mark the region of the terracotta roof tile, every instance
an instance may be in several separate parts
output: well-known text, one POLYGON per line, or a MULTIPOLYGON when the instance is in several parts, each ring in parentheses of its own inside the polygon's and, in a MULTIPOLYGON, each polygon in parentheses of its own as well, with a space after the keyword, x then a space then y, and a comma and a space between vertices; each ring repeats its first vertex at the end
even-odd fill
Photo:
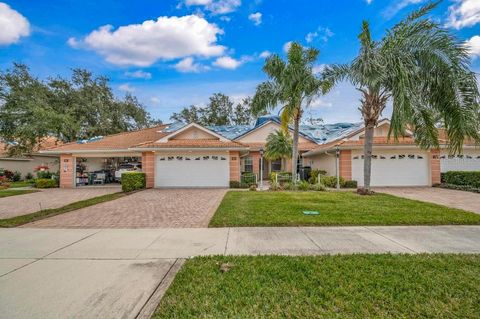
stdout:
POLYGON ((49 148, 48 151, 58 151, 62 152, 69 151, 98 150, 128 149, 133 146, 146 141, 155 141, 168 134, 167 133, 159 132, 167 125, 162 125, 130 132, 125 132, 106 136, 99 140, 81 144, 81 143, 74 142, 62 145, 57 147, 49 148))
POLYGON ((152 141, 144 143, 142 143, 132 147, 133 148, 195 148, 246 148, 247 146, 241 143, 233 141, 224 142, 219 140, 203 139, 197 139, 195 140, 170 140, 164 143, 156 143, 152 141))

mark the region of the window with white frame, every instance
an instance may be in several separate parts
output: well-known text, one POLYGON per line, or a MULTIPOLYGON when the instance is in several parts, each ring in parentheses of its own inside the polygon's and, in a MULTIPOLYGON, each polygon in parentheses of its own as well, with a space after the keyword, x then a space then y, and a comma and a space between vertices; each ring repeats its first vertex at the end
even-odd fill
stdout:
POLYGON ((253 162, 252 157, 248 156, 243 158, 244 163, 243 167, 243 171, 246 172, 253 172, 253 162))

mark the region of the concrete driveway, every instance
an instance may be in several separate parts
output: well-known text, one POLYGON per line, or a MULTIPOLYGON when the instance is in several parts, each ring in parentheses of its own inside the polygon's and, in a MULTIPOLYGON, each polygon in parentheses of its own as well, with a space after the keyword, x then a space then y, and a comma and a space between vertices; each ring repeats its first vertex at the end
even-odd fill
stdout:
POLYGON ((394 227, 300 227, 181 229, 29 229, 0 229, 0 317, 12 319, 23 318, 148 318, 180 267, 184 258, 201 255, 308 255, 358 253, 480 253, 480 226, 398 226, 394 227))
POLYGON ((390 194, 396 196, 427 202, 429 202, 446 206, 465 210, 480 214, 480 194, 476 193, 432 187, 399 187, 397 188, 375 188, 374 191, 390 194))
POLYGON ((39 192, 21 195, 0 198, 0 219, 3 219, 28 214, 36 212, 43 209, 47 209, 58 208, 74 202, 85 200, 91 198, 122 191, 121 190, 120 186, 114 186, 108 187, 101 186, 97 187, 83 187, 72 189, 62 189, 58 188, 50 189, 44 189, 39 192))
POLYGON ((196 227, 207 227, 212 216, 226 193, 227 189, 148 189, 111 201, 92 206, 31 223, 23 226, 29 228, 35 227, 46 228, 171 228, 196 227))

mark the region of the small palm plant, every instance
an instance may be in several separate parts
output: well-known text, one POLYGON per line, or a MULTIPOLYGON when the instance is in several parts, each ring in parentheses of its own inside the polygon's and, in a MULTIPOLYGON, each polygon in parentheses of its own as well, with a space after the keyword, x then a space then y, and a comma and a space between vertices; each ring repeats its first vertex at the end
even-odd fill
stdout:
POLYGON ((277 160, 283 158, 290 158, 292 155, 292 139, 288 131, 282 130, 277 130, 274 132, 269 134, 266 141, 264 157, 269 160, 277 160))
POLYGON ((312 48, 305 48, 297 43, 292 43, 287 56, 287 61, 282 60, 280 56, 276 54, 268 57, 262 70, 268 75, 269 80, 260 84, 257 88, 256 93, 252 102, 252 110, 254 114, 258 114, 267 110, 281 106, 281 117, 282 125, 286 131, 290 124, 293 124, 292 165, 292 177, 294 182, 296 182, 298 155, 299 128, 302 115, 304 110, 316 96, 325 92, 328 90, 328 83, 316 77, 313 71, 313 66, 317 59, 319 54, 319 50, 312 48))
POLYGON ((451 152, 461 152, 465 137, 480 141, 479 130, 479 94, 475 74, 468 69, 469 62, 468 49, 447 30, 437 23, 425 17, 439 2, 428 4, 412 14, 389 30, 384 38, 378 41, 372 39, 368 22, 364 21, 361 32, 358 37, 360 41, 360 50, 358 55, 350 64, 328 66, 323 74, 323 79, 333 85, 345 79, 349 80, 362 94, 360 110, 365 126, 364 159, 364 186, 363 193, 370 193, 371 164, 374 129, 389 100, 393 106, 389 136, 393 134, 395 140, 406 133, 407 129, 413 132, 416 142, 423 148, 439 147, 437 126, 442 125, 447 131, 451 152))

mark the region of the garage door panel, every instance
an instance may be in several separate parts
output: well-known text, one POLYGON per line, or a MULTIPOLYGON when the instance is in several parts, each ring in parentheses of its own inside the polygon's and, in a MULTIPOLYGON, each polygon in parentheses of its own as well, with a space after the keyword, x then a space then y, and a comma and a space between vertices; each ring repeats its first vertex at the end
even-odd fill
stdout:
MULTIPOLYGON (((425 186, 429 185, 429 176, 428 154, 425 152, 411 150, 406 152, 392 151, 374 152, 374 158, 372 158, 371 181, 371 186, 425 186)), ((357 181, 360 186, 363 186, 363 178, 364 180, 363 169, 364 162, 361 151, 352 153, 352 179, 357 181)))
POLYGON ((229 179, 229 159, 228 155, 222 154, 203 154, 197 155, 182 154, 178 155, 156 155, 155 182, 155 187, 228 187, 229 179))
POLYGON ((445 151, 442 152, 440 159, 441 172, 454 171, 476 171, 480 170, 480 151, 476 150, 465 150, 463 154, 459 155, 450 155, 445 151))

